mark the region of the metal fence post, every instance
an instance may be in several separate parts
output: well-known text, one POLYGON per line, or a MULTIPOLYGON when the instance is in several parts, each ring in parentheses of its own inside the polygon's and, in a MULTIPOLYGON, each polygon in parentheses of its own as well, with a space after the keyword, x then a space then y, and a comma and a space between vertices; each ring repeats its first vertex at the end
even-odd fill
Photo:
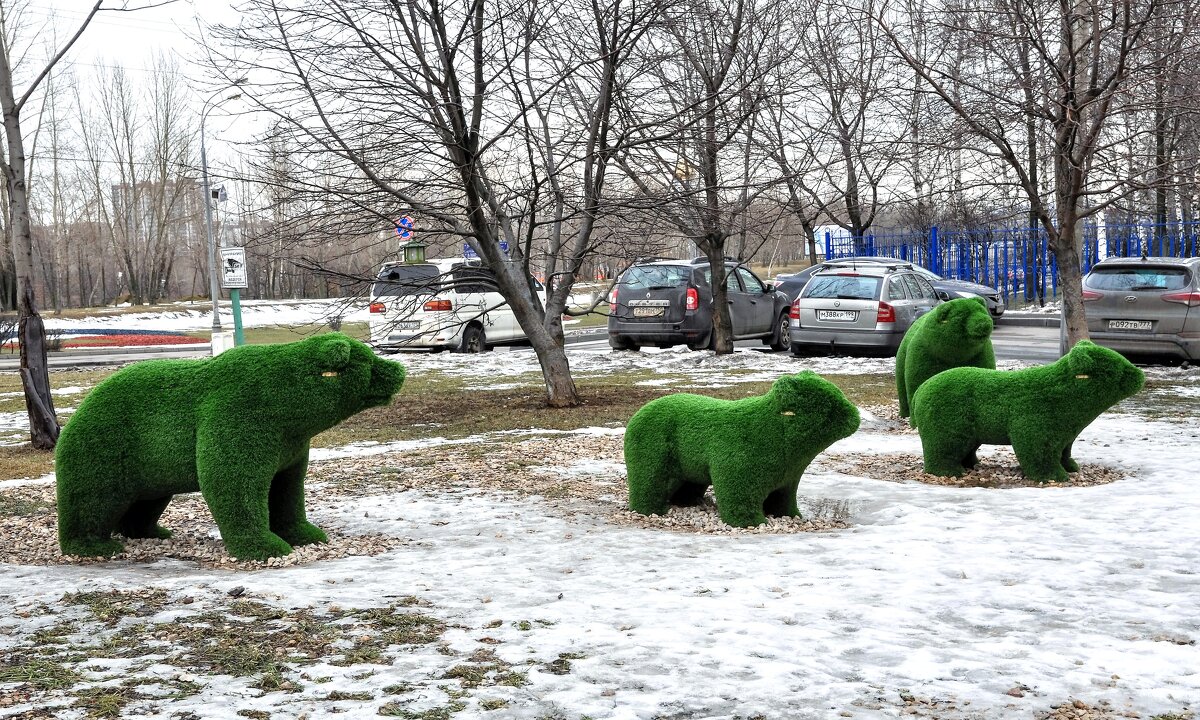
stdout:
POLYGON ((825 233, 825 260, 829 260, 833 258, 832 249, 832 244, 831 233, 827 230, 825 233))
POLYGON ((929 246, 930 250, 929 266, 931 271, 937 274, 941 274, 941 262, 938 235, 938 227, 932 226, 930 230, 929 246))

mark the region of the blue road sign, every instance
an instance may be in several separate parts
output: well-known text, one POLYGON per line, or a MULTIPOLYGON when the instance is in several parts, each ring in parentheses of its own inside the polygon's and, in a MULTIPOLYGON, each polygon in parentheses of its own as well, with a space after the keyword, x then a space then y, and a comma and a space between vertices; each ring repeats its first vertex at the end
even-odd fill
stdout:
POLYGON ((396 226, 398 236, 403 240, 407 240, 413 237, 414 227, 414 222, 410 215, 404 215, 397 221, 396 226))
MULTIPOLYGON (((474 250, 468 243, 463 243, 463 257, 469 259, 479 258, 477 254, 474 250)), ((507 241, 500 241, 500 250, 506 254, 508 251, 508 245, 507 241)))

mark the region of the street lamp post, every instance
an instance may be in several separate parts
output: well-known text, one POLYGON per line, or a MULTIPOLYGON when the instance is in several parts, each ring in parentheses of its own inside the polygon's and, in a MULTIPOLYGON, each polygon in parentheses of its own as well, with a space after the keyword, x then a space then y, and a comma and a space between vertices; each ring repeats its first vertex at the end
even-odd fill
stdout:
MULTIPOLYGON (((219 268, 217 260, 216 245, 212 229, 212 203, 205 142, 205 125, 208 112, 223 103, 240 98, 240 93, 233 94, 212 105, 212 99, 230 88, 226 87, 211 95, 202 106, 200 133, 202 176, 204 198, 206 231, 209 255, 210 277, 210 291, 213 309, 212 333, 221 333, 221 325, 219 315, 219 293, 218 276, 219 268)), ((234 86, 241 84, 239 80, 234 86)))

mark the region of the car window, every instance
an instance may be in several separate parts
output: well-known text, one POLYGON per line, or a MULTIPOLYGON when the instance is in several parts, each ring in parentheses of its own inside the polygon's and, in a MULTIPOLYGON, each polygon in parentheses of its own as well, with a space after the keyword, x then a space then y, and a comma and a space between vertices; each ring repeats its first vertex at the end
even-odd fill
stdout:
POLYGON ((751 273, 746 268, 738 267, 737 272, 747 293, 754 293, 761 294, 765 292, 765 288, 761 282, 751 273))
MULTIPOLYGON (((737 273, 731 268, 727 268, 726 283, 726 288, 727 292, 741 292, 741 288, 737 279, 737 273)), ((711 285, 711 268, 705 268, 700 272, 701 281, 707 285, 711 285)))
POLYGON ((902 277, 908 291, 910 299, 919 299, 931 297, 925 293, 919 280, 919 276, 915 275, 904 275, 902 277))
POLYGON ((1085 286, 1098 290, 1122 291, 1155 290, 1165 291, 1182 289, 1189 284, 1189 272, 1184 268, 1162 267, 1095 267, 1085 279, 1085 286))
POLYGON ((618 284, 628 288, 648 290, 649 289, 663 289, 684 286, 687 282, 689 268, 675 265, 642 265, 630 267, 622 277, 618 284))
POLYGON ((436 293, 440 288, 439 276, 440 272, 436 266, 424 264, 416 265, 400 265, 386 268, 381 271, 372 287, 372 293, 373 297, 396 296, 436 293))
POLYGON ((919 295, 910 295, 904 281, 904 276, 893 276, 888 280, 887 289, 887 294, 888 298, 898 300, 919 297, 919 295))
POLYGON ((477 266, 459 265, 452 269, 452 286, 457 293, 481 293, 498 292, 498 284, 493 273, 490 269, 477 266))
POLYGON ((919 276, 913 276, 912 279, 921 290, 921 296, 927 299, 937 299, 937 294, 935 289, 929 281, 925 277, 919 276))
POLYGON ((803 297, 808 298, 830 298, 871 300, 876 298, 881 284, 881 279, 877 277, 846 274, 815 275, 804 288, 803 297))

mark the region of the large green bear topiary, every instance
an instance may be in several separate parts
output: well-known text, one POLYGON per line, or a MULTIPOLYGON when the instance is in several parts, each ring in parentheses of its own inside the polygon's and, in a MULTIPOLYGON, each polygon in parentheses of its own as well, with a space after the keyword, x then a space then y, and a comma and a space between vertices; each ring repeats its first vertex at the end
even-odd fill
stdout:
POLYGON ((917 390, 913 402, 913 415, 921 437, 926 472, 942 476, 958 476, 977 463, 976 452, 981 444, 1012 445, 1023 473, 1035 482, 1064 481, 1079 468, 1071 456, 1071 447, 1078 434, 1106 409, 1141 390, 1145 375, 1118 353, 1082 340, 1054 364, 1016 371, 1001 371, 972 368, 952 368, 929 379, 917 390))
POLYGON ((965 366, 995 369, 995 357, 990 339, 993 328, 993 322, 982 298, 960 298, 939 305, 913 323, 903 338, 896 355, 896 383, 901 417, 910 417, 912 397, 923 382, 944 370, 965 366))
POLYGON ((288 344, 237 347, 208 360, 150 360, 122 369, 95 387, 62 431, 56 451, 59 544, 64 555, 111 556, 124 548, 111 534, 115 531, 129 538, 170 537, 170 532, 156 523, 174 494, 200 491, 213 514, 228 552, 238 559, 261 559, 289 554, 293 546, 327 541, 325 533, 306 519, 303 488, 311 437, 366 408, 387 404, 403 383, 405 372, 401 364, 377 358, 367 345, 335 332, 288 344))
POLYGON ((859 427, 859 413, 836 386, 810 371, 779 378, 766 395, 730 401, 689 394, 675 394, 653 400, 641 408, 628 423, 624 443, 630 509, 643 514, 666 514, 669 505, 693 505, 700 502, 707 486, 712 485, 720 517, 728 526, 745 527, 766 523, 766 516, 798 516, 796 489, 805 469, 816 455, 837 440, 849 436, 859 427))

